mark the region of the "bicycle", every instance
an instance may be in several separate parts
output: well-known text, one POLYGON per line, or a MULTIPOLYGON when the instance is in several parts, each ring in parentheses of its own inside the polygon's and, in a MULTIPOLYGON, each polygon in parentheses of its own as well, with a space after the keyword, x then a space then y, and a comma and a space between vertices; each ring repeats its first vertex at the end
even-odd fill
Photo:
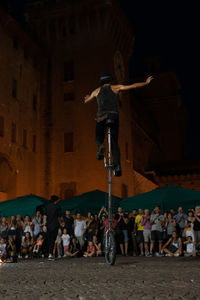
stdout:
POLYGON ((105 233, 105 238, 104 243, 105 247, 104 252, 105 250, 105 260, 108 265, 114 265, 116 258, 116 244, 114 234, 112 227, 112 193, 111 195, 112 187, 112 174, 113 166, 111 162, 111 129, 112 121, 111 119, 107 119, 108 131, 108 164, 106 158, 107 157, 104 157, 104 161, 105 169, 108 170, 108 227, 105 233))

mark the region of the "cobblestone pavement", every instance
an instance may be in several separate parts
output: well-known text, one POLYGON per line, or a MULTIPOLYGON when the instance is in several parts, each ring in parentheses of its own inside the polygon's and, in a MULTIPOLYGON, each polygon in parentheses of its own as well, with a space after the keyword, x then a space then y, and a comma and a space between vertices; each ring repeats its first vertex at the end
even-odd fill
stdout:
POLYGON ((160 258, 156 257, 151 258, 139 257, 122 257, 118 256, 115 265, 111 267, 105 264, 104 258, 74 258, 58 259, 52 262, 45 259, 23 260, 15 264, 4 264, 0 266, 0 300, 5 299, 11 300, 14 299, 26 300, 53 299, 55 300, 70 299, 88 300, 93 299, 167 299, 200 299, 200 277, 199 273, 200 267, 200 257, 194 257, 190 258, 178 257, 175 258, 165 257, 160 258))

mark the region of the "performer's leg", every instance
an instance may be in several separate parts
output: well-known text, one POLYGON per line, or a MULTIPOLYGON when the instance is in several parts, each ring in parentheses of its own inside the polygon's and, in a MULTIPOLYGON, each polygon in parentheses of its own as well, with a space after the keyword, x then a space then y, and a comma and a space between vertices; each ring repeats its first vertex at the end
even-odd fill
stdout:
POLYGON ((117 118, 111 126, 111 145, 113 160, 114 168, 115 172, 115 176, 121 176, 121 172, 120 155, 120 150, 118 144, 118 138, 119 126, 119 122, 117 118))
POLYGON ((99 160, 103 159, 105 150, 104 142, 106 131, 106 123, 104 119, 103 121, 99 122, 96 123, 96 144, 98 145, 98 149, 97 158, 99 160))

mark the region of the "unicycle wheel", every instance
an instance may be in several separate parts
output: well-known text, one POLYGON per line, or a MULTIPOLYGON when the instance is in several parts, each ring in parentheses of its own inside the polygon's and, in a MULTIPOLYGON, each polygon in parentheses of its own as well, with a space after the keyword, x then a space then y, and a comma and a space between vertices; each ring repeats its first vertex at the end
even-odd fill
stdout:
POLYGON ((116 257, 116 246, 115 239, 114 235, 112 231, 107 231, 105 237, 105 259, 107 264, 110 265, 114 265, 116 257))

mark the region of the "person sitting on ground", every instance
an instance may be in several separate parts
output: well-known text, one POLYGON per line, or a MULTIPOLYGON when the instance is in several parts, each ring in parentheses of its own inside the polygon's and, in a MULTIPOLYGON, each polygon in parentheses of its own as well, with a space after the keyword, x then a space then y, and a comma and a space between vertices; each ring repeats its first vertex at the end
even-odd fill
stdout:
POLYGON ((69 249, 70 243, 70 235, 68 233, 67 228, 64 228, 63 231, 63 233, 61 237, 63 245, 64 253, 64 257, 66 257, 70 255, 69 249))
POLYGON ((161 253, 165 252, 166 254, 166 256, 180 256, 182 253, 182 242, 181 238, 179 238, 176 232, 177 231, 174 231, 169 239, 164 245, 162 248, 161 253))
POLYGON ((85 251, 83 256, 86 257, 92 257, 96 255, 95 247, 92 241, 88 241, 87 251, 85 251))
POLYGON ((96 256, 101 256, 102 255, 101 242, 98 242, 97 236, 95 235, 93 235, 93 243, 95 247, 96 256))
POLYGON ((38 236, 38 237, 33 249, 33 253, 37 253, 35 254, 41 253, 42 249, 42 246, 44 241, 44 237, 42 233, 41 232, 38 236))
POLYGON ((78 257, 80 254, 80 249, 79 244, 76 238, 74 237, 73 237, 70 245, 70 249, 69 256, 72 257, 78 257))
POLYGON ((8 237, 8 241, 6 247, 7 257, 10 261, 11 262, 15 262, 16 260, 16 246, 14 237, 11 235, 9 236, 8 237))
POLYGON ((6 251, 6 239, 4 238, 0 238, 0 263, 5 261, 6 259, 7 252, 6 251))
POLYGON ((185 240, 184 245, 186 245, 186 250, 183 251, 185 257, 186 256, 196 256, 196 253, 199 251, 195 249, 195 244, 192 238, 192 236, 188 236, 186 242, 185 240))
POLYGON ((21 250, 21 254, 24 258, 25 255, 25 258, 32 257, 33 243, 33 239, 30 232, 26 232, 24 238, 22 239, 21 250))

